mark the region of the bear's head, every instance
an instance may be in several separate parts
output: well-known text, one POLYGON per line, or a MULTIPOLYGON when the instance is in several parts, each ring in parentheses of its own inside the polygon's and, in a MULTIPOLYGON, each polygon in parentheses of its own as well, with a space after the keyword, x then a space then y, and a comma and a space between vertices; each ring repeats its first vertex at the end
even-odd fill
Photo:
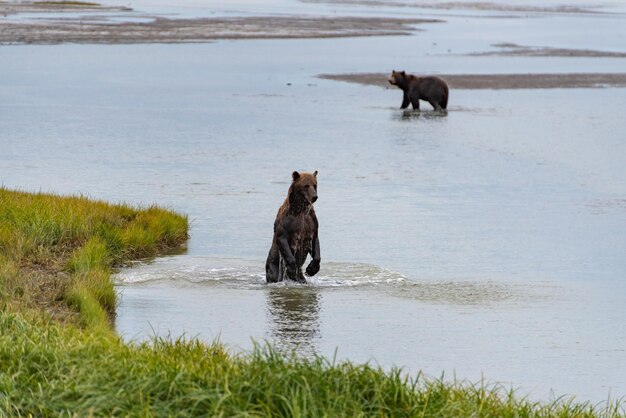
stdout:
POLYGON ((408 77, 405 71, 398 71, 393 70, 389 79, 389 83, 393 85, 397 86, 401 88, 405 86, 407 82, 408 77))
POLYGON ((311 174, 309 173, 300 173, 297 171, 292 172, 292 182, 289 193, 290 199, 298 206, 310 206, 318 199, 317 190, 317 171, 311 174))

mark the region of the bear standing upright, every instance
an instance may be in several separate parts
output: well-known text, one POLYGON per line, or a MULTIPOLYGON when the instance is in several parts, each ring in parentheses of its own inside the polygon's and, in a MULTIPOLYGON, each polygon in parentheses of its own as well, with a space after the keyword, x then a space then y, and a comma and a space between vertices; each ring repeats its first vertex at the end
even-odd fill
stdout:
POLYGON ((309 253, 312 259, 306 269, 307 276, 314 276, 320 270, 320 247, 318 235, 318 222, 312 205, 317 199, 317 170, 312 174, 293 171, 292 180, 287 197, 278 211, 274 225, 274 234, 272 244, 266 262, 266 279, 268 283, 281 281, 289 279, 302 283, 307 283, 301 269, 309 253))
POLYGON ((413 109, 419 109, 419 100, 427 101, 432 105, 434 109, 440 111, 447 108, 449 90, 445 81, 438 77, 433 76, 419 77, 409 74, 404 71, 397 72, 393 70, 388 82, 402 89, 404 94, 401 109, 406 109, 411 102, 413 109))

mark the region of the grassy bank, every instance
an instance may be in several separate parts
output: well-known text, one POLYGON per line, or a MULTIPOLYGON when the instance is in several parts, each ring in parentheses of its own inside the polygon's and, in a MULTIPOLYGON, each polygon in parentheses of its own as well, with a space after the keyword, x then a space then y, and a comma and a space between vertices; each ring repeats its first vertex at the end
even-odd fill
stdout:
POLYGON ((251 354, 236 356, 227 354, 219 344, 207 345, 196 342, 154 340, 152 344, 128 345, 99 333, 28 320, 24 316, 2 313, 0 317, 0 356, 2 371, 0 375, 0 415, 15 416, 132 416, 190 416, 343 417, 576 417, 617 416, 618 410, 566 403, 542 405, 519 400, 510 392, 476 386, 444 383, 440 381, 408 380, 398 371, 385 372, 375 367, 345 363, 333 365, 322 359, 307 361, 284 357, 268 349, 259 349, 251 354))
POLYGON ((187 238, 187 218, 154 207, 141 210, 123 205, 112 205, 83 198, 24 193, 0 189, 0 412, 0 416, 74 417, 80 416, 181 416, 354 417, 368 416, 407 417, 574 417, 619 416, 625 412, 620 405, 602 406, 564 402, 545 404, 530 403, 503 389, 422 379, 410 380, 397 370, 385 372, 375 367, 347 363, 333 364, 322 358, 307 361, 278 354, 270 348, 260 348, 249 354, 235 355, 226 352, 220 344, 209 345, 193 341, 155 339, 152 343, 126 344, 110 330, 110 318, 117 302, 109 274, 114 267, 132 259, 151 256, 179 247, 187 238))
POLYGON ((35 194, 0 189, 0 302, 5 309, 42 312, 62 322, 77 322, 84 326, 108 330, 117 302, 110 275, 113 268, 133 259, 153 256, 179 247, 186 242, 188 235, 187 218, 156 207, 141 210, 125 205, 114 205, 81 197, 62 197, 39 193, 35 194))

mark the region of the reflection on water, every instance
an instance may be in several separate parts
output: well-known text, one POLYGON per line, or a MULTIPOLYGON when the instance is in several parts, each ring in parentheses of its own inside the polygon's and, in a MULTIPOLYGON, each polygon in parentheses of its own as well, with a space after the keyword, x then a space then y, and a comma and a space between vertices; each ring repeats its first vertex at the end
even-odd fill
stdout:
POLYGON ((429 110, 415 110, 405 109, 400 113, 394 113, 392 118, 396 119, 408 121, 409 120, 417 120, 421 118, 428 120, 437 120, 441 118, 445 118, 449 113, 445 110, 441 111, 429 110))
POLYGON ((320 325, 319 319, 320 305, 320 295, 318 290, 311 287, 278 285, 280 286, 270 286, 267 290, 267 304, 266 308, 270 334, 276 348, 281 351, 287 353, 296 352, 299 356, 310 357, 319 353, 320 325))

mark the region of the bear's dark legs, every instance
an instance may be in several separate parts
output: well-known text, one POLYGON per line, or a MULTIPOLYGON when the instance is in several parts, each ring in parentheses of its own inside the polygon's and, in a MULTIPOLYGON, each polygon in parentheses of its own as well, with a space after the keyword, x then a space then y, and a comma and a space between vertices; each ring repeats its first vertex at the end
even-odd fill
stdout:
POLYGON ((320 261, 319 261, 314 258, 309 264, 306 269, 306 271, 307 275, 311 277, 318 273, 320 269, 320 261))
MULTIPOLYGON (((287 280, 292 280, 301 283, 306 284, 307 282, 303 274, 301 267, 296 267, 297 269, 295 277, 293 279, 289 277, 287 264, 281 256, 279 256, 279 263, 277 264, 276 275, 276 279, 272 282, 281 282, 287 280)), ((266 273, 266 277, 270 277, 268 273, 266 273)))
POLYGON ((266 263, 266 281, 269 283, 274 283, 279 281, 279 266, 276 264, 266 263))
POLYGON ((419 100, 418 98, 411 100, 412 106, 414 110, 418 110, 420 109, 419 100))
MULTIPOLYGON (((297 262, 294 262, 292 275, 293 279, 289 274, 289 267, 285 261, 276 243, 274 243, 267 256, 267 260, 265 263, 265 280, 269 283, 281 282, 284 280, 293 280, 299 283, 307 283, 302 272, 302 266, 298 266, 297 262)), ((294 252, 291 248, 289 251, 294 252)))
POLYGON ((428 102, 433 106, 433 109, 437 111, 441 111, 443 110, 439 103, 434 100, 428 102))
POLYGON ((278 281, 281 282, 288 278, 287 269, 287 267, 282 256, 280 256, 280 260, 278 270, 278 281))
POLYGON ((268 255, 266 262, 266 281, 269 283, 279 282, 279 255, 277 250, 273 245, 268 255))
POLYGON ((410 103, 410 101, 407 93, 405 92, 404 91, 403 101, 401 107, 401 109, 406 109, 410 103))
POLYGON ((304 284, 308 283, 307 282, 304 276, 301 268, 298 268, 298 272, 296 276, 296 282, 304 284))

